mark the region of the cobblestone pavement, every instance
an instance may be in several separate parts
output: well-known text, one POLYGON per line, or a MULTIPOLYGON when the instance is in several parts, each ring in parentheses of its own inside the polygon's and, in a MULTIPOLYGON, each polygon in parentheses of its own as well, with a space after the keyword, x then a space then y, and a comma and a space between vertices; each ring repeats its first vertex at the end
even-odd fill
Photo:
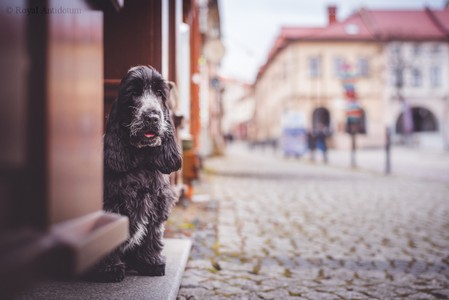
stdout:
POLYGON ((194 236, 194 246, 177 299, 449 299, 449 184, 441 182, 426 181, 405 177, 388 177, 301 162, 245 153, 239 154, 234 153, 228 157, 207 161, 207 170, 211 197, 218 208, 202 212, 218 226, 203 226, 194 236))

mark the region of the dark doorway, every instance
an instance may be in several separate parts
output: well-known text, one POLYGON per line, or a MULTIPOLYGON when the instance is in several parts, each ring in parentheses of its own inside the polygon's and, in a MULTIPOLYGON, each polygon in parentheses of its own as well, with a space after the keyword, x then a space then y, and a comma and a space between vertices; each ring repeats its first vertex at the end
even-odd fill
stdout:
POLYGON ((329 110, 323 107, 319 107, 314 110, 312 116, 312 126, 314 131, 318 130, 319 128, 323 126, 328 129, 330 129, 330 114, 329 110))
MULTIPOLYGON (((413 129, 413 132, 427 132, 438 131, 438 123, 436 118, 434 114, 429 110, 425 108, 421 107, 411 107, 411 117, 413 129)), ((396 133, 405 133, 404 126, 405 126, 404 119, 404 113, 401 113, 397 120, 396 127, 396 133)))

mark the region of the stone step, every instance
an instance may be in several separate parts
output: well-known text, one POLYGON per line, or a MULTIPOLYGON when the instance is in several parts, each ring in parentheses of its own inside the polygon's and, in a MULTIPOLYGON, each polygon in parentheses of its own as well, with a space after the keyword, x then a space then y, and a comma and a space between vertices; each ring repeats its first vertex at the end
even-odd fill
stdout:
POLYGON ((23 300, 31 299, 36 300, 63 300, 88 299, 93 300, 114 299, 121 300, 130 299, 137 300, 141 299, 162 300, 172 300, 176 299, 190 251, 191 245, 191 241, 187 239, 164 239, 165 244, 163 254, 167 257, 166 268, 166 274, 162 277, 151 277, 132 275, 127 275, 123 282, 117 283, 95 283, 83 281, 53 281, 43 282, 35 286, 29 291, 18 297, 18 299, 23 300))

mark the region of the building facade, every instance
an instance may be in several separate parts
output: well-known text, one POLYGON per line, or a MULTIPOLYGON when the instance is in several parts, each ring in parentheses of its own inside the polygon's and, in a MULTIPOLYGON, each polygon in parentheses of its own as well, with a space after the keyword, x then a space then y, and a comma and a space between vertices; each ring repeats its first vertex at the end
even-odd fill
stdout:
POLYGON ((224 135, 229 138, 235 138, 241 140, 248 140, 251 133, 251 124, 254 114, 255 105, 252 85, 248 83, 233 79, 227 78, 220 78, 223 86, 223 112, 222 127, 224 135))
POLYGON ((390 128, 396 136, 395 141, 404 143, 403 134, 412 133, 408 142, 421 147, 442 148, 447 147, 449 77, 448 27, 449 9, 435 11, 426 9, 416 11, 400 10, 375 10, 361 9, 342 21, 335 20, 336 7, 328 7, 329 24, 324 27, 311 28, 299 27, 283 27, 275 42, 266 63, 259 71, 254 87, 256 106, 254 121, 255 130, 254 141, 261 142, 280 138, 282 115, 291 112, 299 112, 305 115, 308 130, 313 131, 324 125, 330 133, 329 141, 336 148, 350 148, 350 139, 347 133, 347 117, 349 98, 361 108, 362 122, 358 142, 359 147, 379 147, 384 145, 386 128, 390 128))
POLYGON ((449 103, 448 99, 449 67, 449 46, 447 42, 434 41, 422 42, 400 42, 396 41, 388 44, 385 48, 385 56, 387 63, 387 83, 384 96, 385 104, 388 108, 385 112, 387 122, 396 134, 396 141, 408 143, 415 146, 434 149, 448 148, 448 123, 449 103), (404 135, 410 131, 413 133, 408 141, 404 139, 404 135), (410 121, 407 125, 407 113, 410 121), (398 61, 398 51, 401 57, 398 61))

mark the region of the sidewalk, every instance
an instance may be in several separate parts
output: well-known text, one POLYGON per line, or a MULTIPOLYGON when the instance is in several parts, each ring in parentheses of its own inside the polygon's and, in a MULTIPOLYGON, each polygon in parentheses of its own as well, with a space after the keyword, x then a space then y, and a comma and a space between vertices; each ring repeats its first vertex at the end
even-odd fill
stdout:
MULTIPOLYGON (((424 150, 399 146, 392 146, 391 153, 391 175, 396 176, 403 176, 426 180, 434 180, 449 183, 449 151, 424 150)), ((358 149, 356 153, 356 170, 372 172, 378 174, 385 174, 386 166, 386 156, 385 149, 381 148, 377 149, 358 149)), ((238 154, 238 155, 261 156, 268 158, 283 158, 282 153, 278 150, 274 151, 270 148, 249 150, 247 144, 238 142, 229 146, 226 152, 230 155, 238 154)), ((330 149, 328 152, 328 165, 346 168, 351 168, 351 154, 350 150, 340 150, 330 149)), ((309 162, 312 164, 322 164, 323 160, 321 151, 316 151, 314 162, 310 161, 310 156, 309 152, 297 160, 301 162, 309 162)), ((290 158, 293 162, 296 159, 290 158)))
MULTIPOLYGON (((391 175, 408 176, 421 179, 432 180, 436 180, 449 183, 449 151, 436 151, 413 149, 397 146, 393 146, 391 152, 391 175)), ((356 160, 357 168, 361 170, 370 171, 377 173, 385 174, 386 164, 386 154, 384 149, 371 149, 367 150, 358 150, 356 153, 356 160)), ((350 151, 336 150, 329 150, 329 164, 341 167, 350 167, 350 151)), ((321 161, 320 153, 316 153, 317 161, 321 161)))

